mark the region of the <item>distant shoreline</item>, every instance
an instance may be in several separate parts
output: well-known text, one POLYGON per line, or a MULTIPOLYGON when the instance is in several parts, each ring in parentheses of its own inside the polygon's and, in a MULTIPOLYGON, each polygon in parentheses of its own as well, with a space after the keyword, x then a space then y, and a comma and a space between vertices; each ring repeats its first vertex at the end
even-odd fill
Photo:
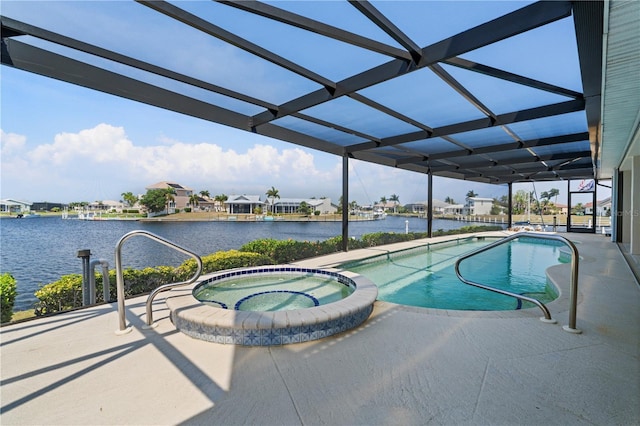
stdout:
MULTIPOLYGON (((148 223, 153 222, 275 222, 341 222, 343 217, 339 214, 329 214, 314 216, 304 216, 292 214, 273 216, 249 214, 232 214, 221 212, 183 212, 151 218, 136 216, 126 216, 104 213, 89 221, 136 221, 148 223)), ((557 226, 566 226, 567 215, 544 215, 541 219, 540 215, 522 215, 513 215, 512 219, 513 223, 530 221, 531 225, 553 225, 555 216, 557 226)), ((485 216, 465 216, 467 217, 434 215, 433 219, 492 224, 506 225, 507 217, 503 215, 485 216)), ((368 217, 349 215, 349 222, 367 222, 381 220, 368 217)), ((388 213, 389 216, 402 217, 418 217, 426 220, 425 216, 414 213, 388 213)), ((586 224, 591 216, 572 216, 572 224, 586 224)), ((38 212, 37 215, 47 218, 52 217, 62 217, 62 212, 38 212)), ((596 226, 610 226, 610 217, 598 217, 596 226)), ((16 219, 16 214, 0 213, 0 219, 16 219)), ((79 220, 83 221, 88 219, 78 219, 77 214, 73 214, 66 220, 79 220)), ((19 220, 34 220, 26 217, 19 220)))

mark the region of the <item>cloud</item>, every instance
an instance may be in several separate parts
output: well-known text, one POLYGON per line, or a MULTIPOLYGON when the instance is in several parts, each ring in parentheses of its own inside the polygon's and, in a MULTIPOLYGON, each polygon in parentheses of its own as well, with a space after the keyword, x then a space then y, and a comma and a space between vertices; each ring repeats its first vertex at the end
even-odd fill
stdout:
MULTIPOLYGON (((144 192, 145 186, 164 180, 174 181, 190 187, 197 191, 207 190, 213 193, 245 192, 254 189, 261 194, 272 186, 280 187, 303 188, 305 196, 314 196, 309 191, 313 185, 306 185, 309 180, 325 184, 340 178, 331 170, 322 170, 317 167, 314 155, 300 148, 281 149, 265 144, 255 144, 242 151, 222 147, 215 143, 185 143, 175 139, 163 138, 154 145, 139 146, 129 139, 124 128, 103 123, 76 133, 58 133, 51 143, 40 145, 30 150, 24 150, 26 136, 2 133, 2 152, 15 153, 8 162, 4 154, 2 160, 4 196, 21 196, 25 198, 39 199, 45 196, 47 200, 76 201, 81 198, 96 199, 117 199, 123 191, 144 192), (91 185, 100 187, 101 194, 91 195, 91 185), (16 179, 17 165, 21 168, 20 178, 16 179), (15 173, 4 173, 10 170, 15 173)), ((283 196, 304 196, 281 189, 283 196)))
POLYGON ((83 130, 78 133, 62 133, 55 136, 53 144, 45 144, 37 147, 29 153, 29 159, 37 164, 52 163, 57 166, 64 166, 76 160, 81 159, 95 163, 118 163, 129 159, 134 149, 132 142, 128 140, 122 127, 116 127, 105 124, 100 124, 94 128, 83 130))
POLYGON ((26 140, 25 136, 12 133, 6 133, 0 128, 0 152, 3 156, 7 155, 9 156, 22 150, 25 145, 26 140))

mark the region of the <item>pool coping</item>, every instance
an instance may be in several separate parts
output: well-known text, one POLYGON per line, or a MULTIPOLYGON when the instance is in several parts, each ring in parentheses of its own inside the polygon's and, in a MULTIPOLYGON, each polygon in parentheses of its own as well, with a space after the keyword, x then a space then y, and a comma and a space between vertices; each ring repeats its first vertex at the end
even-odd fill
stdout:
POLYGON ((378 292, 376 285, 365 277, 355 273, 331 268, 311 268, 291 264, 287 265, 270 265, 248 268, 239 268, 234 271, 250 270, 277 271, 286 268, 304 270, 314 269, 339 275, 351 280, 355 285, 355 290, 351 295, 333 303, 304 309, 270 312, 261 312, 239 311, 207 305, 197 300, 192 293, 194 288, 204 281, 229 274, 232 270, 220 271, 202 276, 197 282, 184 287, 172 289, 167 293, 166 304, 169 309, 171 320, 177 329, 194 338, 218 343, 251 346, 267 346, 310 341, 330 336, 358 326, 368 318, 372 311, 378 292))

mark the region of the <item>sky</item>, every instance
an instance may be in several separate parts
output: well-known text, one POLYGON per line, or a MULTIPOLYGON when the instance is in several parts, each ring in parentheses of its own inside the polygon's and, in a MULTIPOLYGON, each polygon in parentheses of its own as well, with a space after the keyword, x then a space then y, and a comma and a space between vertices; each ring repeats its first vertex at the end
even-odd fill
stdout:
MULTIPOLYGON (((133 102, 3 66, 1 70, 2 97, 0 197, 29 201, 61 202, 119 200, 125 191, 143 195, 146 186, 162 181, 175 182, 199 192, 205 190, 212 194, 251 194, 263 196, 273 185, 283 198, 328 197, 337 202, 341 194, 342 158, 269 138, 133 102)), ((350 199, 364 206, 396 194, 402 204, 427 200, 427 176, 350 159, 350 199)), ((443 199, 449 196, 462 202, 467 191, 473 190, 481 196, 498 197, 506 193, 505 187, 435 177, 433 197, 443 199)))
MULTIPOLYGON (((125 192, 144 194, 146 187, 161 181, 175 182, 199 192, 207 190, 211 195, 252 194, 266 198, 266 191, 275 186, 282 198, 331 198, 336 204, 341 195, 342 161, 339 157, 120 98, 8 67, 3 65, 0 69, 1 108, 0 119, 0 197, 33 202, 43 201, 58 202, 120 200, 125 192)), ((364 206, 396 194, 402 204, 424 201, 427 197, 427 176, 350 159, 349 182, 350 200, 364 206)), ((507 194, 507 187, 434 177, 434 198, 442 200, 449 196, 461 204, 470 189, 482 197, 497 198, 507 194)), ((42 25, 47 19, 47 7, 57 3, 10 2, 4 1, 2 14, 42 25)), ((222 76, 230 87, 236 85, 247 90, 266 90, 263 85, 249 82, 246 75, 234 75, 222 69, 222 76)), ((538 192, 554 187, 566 194, 566 183, 536 183, 538 192)), ((228 60, 251 66, 246 57, 229 55, 228 60)), ((531 184, 523 184, 522 189, 531 190, 531 184)), ((83 31, 81 21, 75 29, 83 31)), ((199 49, 190 44, 187 49, 199 49)))

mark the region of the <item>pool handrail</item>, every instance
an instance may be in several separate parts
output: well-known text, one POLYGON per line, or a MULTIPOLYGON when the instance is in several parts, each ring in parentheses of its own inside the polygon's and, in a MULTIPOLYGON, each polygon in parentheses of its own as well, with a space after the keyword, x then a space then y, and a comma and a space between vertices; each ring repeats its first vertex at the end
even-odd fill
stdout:
POLYGON ((146 303, 146 327, 151 328, 153 324, 152 302, 158 293, 175 287, 188 285, 196 281, 200 276, 202 272, 203 266, 202 260, 199 255, 170 241, 150 232, 142 230, 133 230, 124 235, 116 244, 115 255, 117 295, 117 302, 119 322, 119 328, 115 334, 125 334, 131 331, 131 327, 127 327, 125 315, 125 300, 121 250, 125 241, 134 236, 144 236, 192 257, 197 262, 197 269, 193 276, 188 280, 176 283, 171 283, 162 285, 153 290, 148 297, 146 303))
POLYGON ((463 283, 533 303, 537 305, 543 311, 544 317, 540 319, 546 322, 555 323, 556 321, 552 319, 548 308, 541 302, 537 299, 481 284, 467 279, 462 276, 459 270, 459 264, 464 260, 503 244, 522 237, 559 241, 567 245, 572 252, 571 263, 570 307, 569 316, 569 325, 562 327, 566 331, 578 334, 582 332, 576 326, 577 295, 578 285, 579 255, 578 250, 574 243, 562 236, 557 234, 546 234, 527 232, 518 232, 459 257, 455 264, 455 271, 457 276, 463 283))

